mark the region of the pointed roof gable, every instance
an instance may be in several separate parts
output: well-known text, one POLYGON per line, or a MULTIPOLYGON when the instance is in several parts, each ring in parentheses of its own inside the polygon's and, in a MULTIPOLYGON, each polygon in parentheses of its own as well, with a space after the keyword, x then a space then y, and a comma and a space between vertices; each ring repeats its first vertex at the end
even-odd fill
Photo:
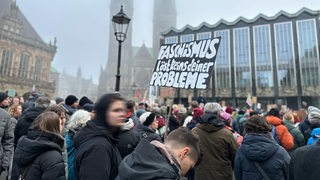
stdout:
POLYGON ((0 25, 3 25, 3 23, 11 18, 16 18, 17 22, 21 23, 22 26, 21 35, 26 38, 35 40, 39 42, 44 43, 44 42, 40 36, 38 34, 31 24, 23 14, 20 10, 18 6, 11 0, 1 0, 0 3, 0 25), (16 11, 16 17, 12 17, 11 15, 11 11, 14 11, 12 10, 16 11))
POLYGON ((149 50, 148 49, 145 45, 144 42, 143 44, 139 49, 137 53, 134 57, 134 59, 139 59, 137 60, 142 59, 152 59, 152 57, 149 50))

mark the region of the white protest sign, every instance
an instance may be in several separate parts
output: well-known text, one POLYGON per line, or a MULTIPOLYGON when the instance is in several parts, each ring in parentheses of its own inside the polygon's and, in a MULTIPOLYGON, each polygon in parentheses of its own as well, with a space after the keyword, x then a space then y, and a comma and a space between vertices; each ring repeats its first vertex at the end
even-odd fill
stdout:
POLYGON ((207 89, 209 85, 211 76, 214 66, 214 64, 221 38, 220 36, 216 38, 195 41, 179 44, 175 44, 165 45, 161 46, 158 58, 150 82, 150 86, 162 86, 178 88, 193 89, 207 89))

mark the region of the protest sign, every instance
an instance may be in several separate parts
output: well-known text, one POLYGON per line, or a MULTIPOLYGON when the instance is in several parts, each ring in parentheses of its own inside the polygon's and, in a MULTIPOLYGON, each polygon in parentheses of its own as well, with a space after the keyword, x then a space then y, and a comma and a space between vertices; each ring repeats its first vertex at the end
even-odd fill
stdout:
POLYGON ((195 41, 179 44, 175 44, 165 45, 161 46, 158 58, 150 82, 150 86, 162 86, 178 88, 190 89, 207 89, 209 85, 213 69, 221 38, 220 36, 216 38, 195 41))

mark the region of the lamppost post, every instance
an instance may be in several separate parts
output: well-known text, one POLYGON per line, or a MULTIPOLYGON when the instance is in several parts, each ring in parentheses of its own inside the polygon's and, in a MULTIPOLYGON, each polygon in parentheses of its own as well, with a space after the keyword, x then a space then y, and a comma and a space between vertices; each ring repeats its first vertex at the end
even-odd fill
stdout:
POLYGON ((120 72, 121 60, 121 49, 122 41, 123 43, 126 38, 126 35, 129 25, 131 19, 123 12, 123 7, 121 4, 121 7, 120 12, 119 12, 115 15, 114 15, 112 19, 114 31, 115 33, 116 39, 119 43, 118 52, 117 72, 116 77, 116 82, 115 91, 119 92, 120 90, 120 80, 121 76, 120 72))
POLYGON ((121 76, 120 72, 121 60, 121 48, 122 42, 119 41, 118 54, 118 62, 117 67, 116 82, 115 91, 118 92, 120 91, 120 80, 121 76))

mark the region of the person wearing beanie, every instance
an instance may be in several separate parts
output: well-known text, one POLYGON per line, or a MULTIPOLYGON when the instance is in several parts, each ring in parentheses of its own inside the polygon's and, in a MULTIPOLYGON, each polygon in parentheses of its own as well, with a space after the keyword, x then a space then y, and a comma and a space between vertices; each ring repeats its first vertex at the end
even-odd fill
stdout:
POLYGON ((266 117, 267 121, 276 128, 276 133, 280 143, 287 151, 289 151, 293 149, 295 144, 294 145, 294 140, 292 136, 289 132, 287 128, 284 124, 282 120, 279 115, 279 110, 276 108, 272 108, 268 113, 268 114, 266 117))
POLYGON ((299 127, 300 129, 303 125, 300 126, 300 124, 303 124, 306 126, 304 130, 305 131, 300 131, 303 133, 306 143, 310 137, 311 133, 314 130, 312 129, 319 128, 320 126, 320 109, 316 107, 312 106, 309 106, 308 111, 308 117, 304 122, 299 124, 299 127), (307 125, 308 123, 308 127, 307 125))
POLYGON ((78 108, 78 104, 79 105, 78 99, 77 97, 73 95, 70 95, 66 97, 64 107, 67 111, 67 113, 70 117, 78 108))
POLYGON ((122 158, 116 146, 118 142, 117 137, 120 131, 121 126, 124 125, 126 112, 125 99, 116 93, 102 95, 95 105, 96 116, 92 121, 88 121, 84 127, 80 129, 78 133, 74 136, 73 145, 77 150, 74 159, 74 171, 76 179, 80 180, 89 179, 107 179, 114 180, 118 174, 118 167, 122 158))
POLYGON ((161 140, 160 136, 156 132, 158 128, 158 122, 154 113, 149 112, 145 112, 139 117, 140 122, 135 128, 140 137, 140 138, 144 138, 148 140, 150 142, 154 140, 162 141, 161 140))
POLYGON ((9 107, 10 103, 10 101, 9 97, 7 93, 0 92, 0 108, 6 109, 5 108, 9 107))
POLYGON ((192 120, 188 123, 187 122, 186 127, 190 130, 194 128, 198 123, 198 118, 202 115, 203 115, 204 112, 203 111, 201 108, 197 107, 198 108, 194 108, 193 111, 193 116, 192 120))
POLYGON ((232 129, 232 128, 230 124, 232 120, 232 118, 230 114, 226 112, 223 112, 223 110, 220 114, 220 119, 223 123, 224 121, 225 126, 227 130, 231 131, 237 143, 238 147, 242 144, 243 138, 243 136, 242 136, 232 129))
POLYGON ((84 110, 90 113, 90 117, 92 118, 90 118, 91 120, 94 119, 95 115, 94 108, 95 105, 94 104, 90 104, 88 103, 84 105, 83 110, 84 110))
POLYGON ((93 103, 88 97, 84 96, 80 99, 79 104, 80 108, 83 108, 85 104, 93 104, 93 103))
POLYGON ((161 138, 163 139, 165 135, 167 124, 165 119, 162 115, 161 110, 159 107, 153 107, 151 110, 152 113, 154 113, 158 122, 158 132, 161 138))
POLYGON ((49 107, 51 102, 49 98, 45 97, 38 97, 34 103, 34 106, 31 107, 25 110, 21 116, 15 128, 14 133, 14 142, 15 146, 17 145, 18 141, 22 136, 27 135, 29 128, 36 118, 42 113, 49 107))

